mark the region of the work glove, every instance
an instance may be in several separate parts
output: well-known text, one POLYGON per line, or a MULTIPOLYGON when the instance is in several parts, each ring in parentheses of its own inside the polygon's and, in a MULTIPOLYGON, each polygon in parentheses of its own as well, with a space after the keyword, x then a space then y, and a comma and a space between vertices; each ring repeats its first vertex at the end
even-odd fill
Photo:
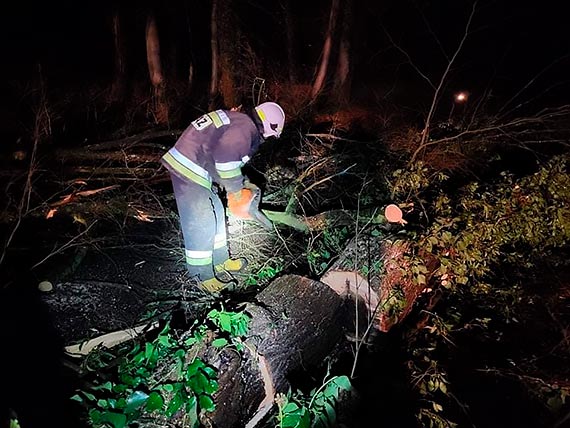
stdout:
POLYGON ((242 188, 241 190, 228 194, 228 208, 231 214, 237 217, 242 219, 249 220, 253 219, 250 213, 251 206, 254 199, 256 195, 251 189, 247 188, 242 188))

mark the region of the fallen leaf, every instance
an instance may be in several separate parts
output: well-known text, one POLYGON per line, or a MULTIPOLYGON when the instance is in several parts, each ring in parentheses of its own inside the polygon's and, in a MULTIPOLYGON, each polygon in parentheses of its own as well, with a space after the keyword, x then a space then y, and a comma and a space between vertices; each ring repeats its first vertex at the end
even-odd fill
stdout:
POLYGON ((74 213, 72 215, 74 222, 77 222, 82 224, 85 226, 87 226, 87 222, 80 214, 74 213))

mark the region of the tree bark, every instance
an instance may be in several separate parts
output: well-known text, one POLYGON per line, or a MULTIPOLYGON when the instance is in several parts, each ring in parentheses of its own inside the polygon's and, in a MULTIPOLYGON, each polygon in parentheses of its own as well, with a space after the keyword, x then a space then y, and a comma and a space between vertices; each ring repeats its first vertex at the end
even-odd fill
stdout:
POLYGON ((211 32, 210 36, 211 52, 211 70, 210 93, 210 108, 213 108, 212 104, 218 93, 219 76, 218 78, 219 70, 219 58, 218 33, 217 18, 218 0, 212 0, 212 6, 210 20, 211 32))
POLYGON ((232 15, 232 0, 215 0, 212 12, 212 65, 213 69, 210 96, 210 109, 222 107, 230 108, 238 105, 236 85, 239 64, 238 61, 238 49, 240 36, 238 27, 232 15))
POLYGON ((308 217, 285 212, 266 210, 261 210, 273 223, 285 225, 303 232, 309 232, 322 231, 328 228, 343 226, 353 226, 358 223, 361 224, 385 224, 388 222, 383 215, 373 211, 362 212, 358 213, 356 211, 344 210, 333 210, 324 212, 308 217))
MULTIPOLYGON (((220 349, 202 341, 186 353, 190 357, 199 357, 217 369, 219 388, 213 397, 216 404, 216 411, 204 415, 203 426, 214 426, 218 428, 254 428, 269 414, 275 403, 277 393, 286 394, 290 388, 289 378, 322 366, 325 357, 337 350, 343 350, 344 326, 347 321, 344 300, 323 283, 296 275, 286 275, 275 280, 256 296, 254 301, 246 305, 245 309, 251 317, 249 331, 243 341, 243 352, 238 352, 232 347, 220 349)), ((69 344, 65 351, 80 357, 82 348, 91 349, 97 345, 109 348, 126 341, 157 324, 104 334, 79 345, 69 344)))
POLYGON ((352 2, 345 0, 343 5, 342 16, 341 33, 339 43, 337 63, 333 87, 333 93, 339 104, 343 104, 348 102, 350 97, 350 88, 351 52, 351 48, 352 10, 352 2))
POLYGON ((343 300, 324 284, 296 275, 287 275, 274 281, 256 297, 256 302, 245 307, 252 317, 243 355, 239 355, 234 351, 209 349, 204 357, 219 370, 219 389, 214 397, 217 404, 216 411, 209 417, 214 426, 220 428, 255 427, 272 408, 276 393, 287 393, 290 386, 288 378, 293 374, 303 372, 320 365, 325 358, 343 338, 344 312, 343 300))
POLYGON ((328 28, 326 34, 322 52, 320 62, 314 83, 313 84, 311 92, 311 100, 314 102, 323 89, 328 71, 332 48, 333 46, 333 40, 335 35, 337 18, 339 10, 339 6, 340 0, 332 0, 329 18, 328 28))
POLYGON ((126 80, 126 50, 122 28, 121 21, 120 9, 117 5, 113 12, 112 21, 112 28, 114 51, 114 75, 110 93, 110 102, 116 102, 124 99, 126 80))
POLYGON ((164 125, 168 124, 169 116, 169 110, 166 95, 166 86, 162 68, 160 50, 160 42, 158 33, 158 29, 154 13, 150 12, 147 18, 146 31, 146 44, 147 62, 151 83, 153 87, 152 107, 155 123, 164 125))
MULTIPOLYGON (((425 288, 425 284, 420 284, 404 273, 412 270, 406 257, 409 245, 405 242, 362 234, 350 242, 337 260, 320 279, 341 296, 348 297, 362 303, 364 309, 361 313, 366 323, 371 323, 374 328, 383 332, 387 332, 395 325, 403 320, 410 312, 414 303, 425 288)), ((361 325, 359 329, 362 333, 368 325, 361 325)), ((362 322, 360 317, 354 317, 362 322)))
POLYGON ((292 83, 296 82, 297 78, 296 74, 295 33, 294 17, 290 0, 284 0, 281 5, 282 6, 285 24, 285 28, 287 52, 287 61, 289 82, 292 83))

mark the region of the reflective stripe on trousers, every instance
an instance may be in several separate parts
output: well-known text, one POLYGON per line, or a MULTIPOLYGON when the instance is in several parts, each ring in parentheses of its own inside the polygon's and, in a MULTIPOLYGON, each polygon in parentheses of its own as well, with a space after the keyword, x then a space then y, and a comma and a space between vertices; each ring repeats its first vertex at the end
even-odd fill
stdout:
POLYGON ((189 273, 196 276, 201 280, 209 279, 214 277, 213 265, 222 263, 229 258, 227 243, 225 213, 223 205, 217 194, 193 181, 184 179, 175 174, 170 173, 180 219, 180 224, 184 241, 186 262, 189 273))

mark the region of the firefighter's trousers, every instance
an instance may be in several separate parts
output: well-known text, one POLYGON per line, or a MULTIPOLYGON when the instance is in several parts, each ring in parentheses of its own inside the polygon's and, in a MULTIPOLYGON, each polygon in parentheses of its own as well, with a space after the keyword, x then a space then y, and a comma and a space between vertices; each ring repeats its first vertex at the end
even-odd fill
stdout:
POLYGON ((175 174, 170 173, 180 219, 180 223, 184 241, 186 265, 190 275, 194 276, 203 281, 214 277, 214 265, 223 264, 229 257, 227 242, 225 210, 223 204, 218 195, 214 191, 192 181, 181 178, 175 174))

